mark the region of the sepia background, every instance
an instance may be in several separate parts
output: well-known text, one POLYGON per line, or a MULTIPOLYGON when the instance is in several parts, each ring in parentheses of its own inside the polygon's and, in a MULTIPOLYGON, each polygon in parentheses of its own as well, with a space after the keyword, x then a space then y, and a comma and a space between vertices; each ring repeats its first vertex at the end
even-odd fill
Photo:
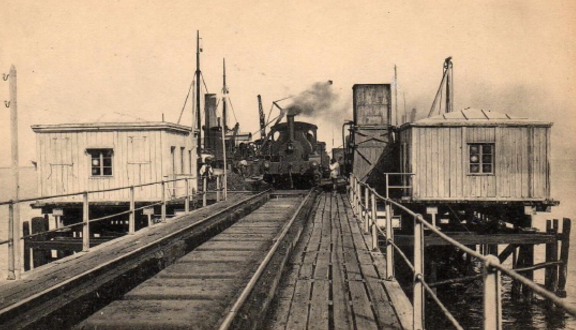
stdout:
MULTIPOLYGON (((452 55, 454 67, 455 109, 473 107, 554 122, 552 130, 552 196, 562 204, 541 218, 576 218, 576 96, 576 1, 381 1, 371 0, 349 1, 139 1, 133 0, 59 1, 2 0, 0 14, 0 73, 8 73, 11 63, 18 69, 18 89, 20 165, 30 167, 36 158, 34 136, 29 125, 78 122, 141 121, 177 121, 195 71, 196 31, 200 31, 202 42, 201 66, 208 90, 217 93, 221 91, 222 59, 226 57, 228 85, 234 111, 229 124, 239 121, 243 132, 256 132, 258 128, 257 95, 262 94, 266 114, 272 101, 299 94, 317 82, 333 81, 332 89, 338 98, 333 104, 332 111, 312 118, 299 118, 318 124, 321 138, 331 148, 341 145, 341 123, 352 116, 351 88, 354 83, 393 83, 395 64, 398 71, 398 116, 416 107, 419 119, 427 115, 441 78, 444 59, 452 55)), ((0 110, 0 200, 9 199, 10 132, 9 109, 0 110)), ((24 170, 24 194, 34 194, 34 170, 24 170)), ((8 82, 0 82, 0 101, 9 99, 8 82)), ((190 125, 191 102, 187 102, 182 124, 190 125)), ((0 239, 5 233, 5 219, 0 219, 0 239)))

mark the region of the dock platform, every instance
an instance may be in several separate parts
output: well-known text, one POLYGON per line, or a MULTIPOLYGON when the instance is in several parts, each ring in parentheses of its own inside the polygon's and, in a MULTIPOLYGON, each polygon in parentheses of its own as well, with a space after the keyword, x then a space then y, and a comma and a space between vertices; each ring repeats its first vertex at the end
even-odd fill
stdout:
POLYGON ((263 327, 268 330, 313 329, 412 329, 412 306, 396 281, 383 280, 385 272, 385 259, 380 252, 372 252, 369 247, 369 235, 363 233, 360 223, 353 215, 346 195, 329 193, 324 193, 319 196, 315 211, 292 256, 285 275, 272 307, 268 323, 263 327))
POLYGON ((273 330, 284 329, 412 329, 412 306, 396 281, 384 279, 385 259, 380 251, 370 251, 369 235, 363 233, 361 222, 353 216, 347 196, 330 192, 320 192, 306 214, 306 218, 294 222, 299 228, 290 235, 290 242, 283 242, 278 233, 287 230, 291 213, 302 197, 287 195, 236 196, 227 201, 197 210, 181 219, 103 244, 84 256, 67 259, 31 272, 21 281, 0 285, 1 302, 0 325, 22 329, 66 328, 83 329, 217 329, 226 323, 225 319, 236 307, 239 311, 227 329, 245 328, 244 319, 250 318, 250 328, 273 330), (272 260, 273 267, 265 270, 265 281, 259 279, 246 301, 248 307, 233 306, 265 258, 266 251, 277 241, 282 242, 272 260), (182 232, 187 226, 211 217, 221 218, 219 223, 203 229, 205 240, 198 239, 199 228, 182 232), (214 227, 224 227, 209 238, 207 232, 214 227), (230 226, 231 214, 241 219, 230 226), (119 285, 125 286, 123 292, 114 292, 119 285))

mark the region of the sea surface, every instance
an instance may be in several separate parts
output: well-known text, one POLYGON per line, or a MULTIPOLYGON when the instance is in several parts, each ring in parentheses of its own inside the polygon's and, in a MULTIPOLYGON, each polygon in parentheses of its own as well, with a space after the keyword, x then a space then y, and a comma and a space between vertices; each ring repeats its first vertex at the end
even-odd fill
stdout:
MULTIPOLYGON (((562 203, 550 213, 541 213, 535 218, 534 226, 544 232, 546 219, 561 219, 567 217, 573 220, 571 235, 570 259, 568 270, 568 279, 566 287, 567 295, 566 302, 576 307, 576 160, 552 160, 552 197, 562 203)), ((509 278, 503 277, 503 321, 504 329, 517 330, 576 330, 576 319, 556 310, 550 308, 543 302, 538 300, 531 305, 512 300, 510 296, 511 282, 509 278)), ((444 302, 465 329, 482 329, 482 302, 481 291, 467 290, 467 294, 457 291, 443 293, 444 302)), ((36 173, 34 167, 23 167, 20 171, 21 198, 34 197, 37 193, 36 173)), ((0 168, 0 201, 5 201, 10 199, 12 180, 9 168, 0 168)), ((0 205, 0 241, 7 239, 8 224, 7 220, 8 208, 0 205)), ((8 255, 6 245, 0 247, 0 281, 4 281, 7 276, 7 265, 8 255)), ((28 204, 22 204, 21 209, 21 219, 25 221, 41 214, 38 210, 32 210, 28 204)), ((450 329, 440 320, 444 317, 439 315, 427 315, 427 319, 436 320, 430 329, 450 329)), ((544 246, 536 246, 535 251, 535 263, 543 262, 545 258, 544 246)), ((537 283, 544 284, 544 270, 535 271, 535 279, 537 283)))

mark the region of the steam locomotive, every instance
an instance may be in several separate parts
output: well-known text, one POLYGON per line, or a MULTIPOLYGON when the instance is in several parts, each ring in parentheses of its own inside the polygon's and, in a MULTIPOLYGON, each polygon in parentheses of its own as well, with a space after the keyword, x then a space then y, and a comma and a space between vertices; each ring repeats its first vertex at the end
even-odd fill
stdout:
POLYGON ((277 124, 271 128, 270 132, 260 148, 260 172, 263 176, 263 180, 271 184, 275 187, 284 187, 304 189, 320 184, 321 179, 327 175, 329 160, 325 143, 317 141, 317 125, 305 122, 296 122, 293 114, 287 114, 287 122, 277 124))

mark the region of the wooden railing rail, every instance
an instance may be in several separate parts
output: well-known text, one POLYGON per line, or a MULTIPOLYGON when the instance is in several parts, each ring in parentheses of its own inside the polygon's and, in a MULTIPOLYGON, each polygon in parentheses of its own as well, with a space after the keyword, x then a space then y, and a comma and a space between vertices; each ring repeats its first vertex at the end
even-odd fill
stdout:
POLYGON ((503 273, 525 285, 541 296, 562 308, 571 315, 576 316, 576 308, 567 304, 556 295, 518 273, 501 265, 498 257, 491 255, 483 255, 471 249, 437 229, 436 227, 425 220, 422 215, 416 213, 405 206, 391 199, 388 195, 388 188, 385 196, 381 196, 373 188, 362 182, 352 175, 349 182, 350 186, 349 196, 352 209, 356 216, 364 221, 364 228, 366 233, 371 232, 372 246, 373 250, 380 251, 378 240, 379 234, 385 238, 386 246, 386 279, 394 279, 394 250, 398 253, 413 272, 413 318, 414 329, 424 329, 424 314, 425 292, 432 298, 455 328, 463 329, 457 321, 441 302, 424 278, 424 227, 448 243, 483 262, 482 274, 484 293, 484 330, 502 330, 502 308, 500 275, 503 273), (392 215, 393 211, 392 207, 402 210, 414 219, 414 249, 413 264, 394 242, 392 215), (377 201, 383 201, 385 205, 385 232, 377 224, 377 201))
MULTIPOLYGON (((208 177, 203 177, 203 190, 196 192, 191 190, 190 180, 198 178, 193 176, 127 186, 80 192, 37 197, 16 200, 0 201, 0 206, 4 205, 8 205, 9 210, 8 215, 9 233, 14 233, 13 226, 20 226, 20 219, 15 219, 13 209, 16 204, 31 202, 36 202, 72 196, 82 196, 82 221, 52 229, 28 235, 9 235, 8 240, 0 241, 0 246, 7 243, 9 256, 8 263, 9 279, 20 279, 21 268, 20 244, 22 239, 28 239, 51 233, 62 231, 64 229, 73 228, 82 226, 82 251, 87 252, 90 248, 90 224, 116 217, 128 214, 128 234, 134 234, 136 229, 135 223, 136 219, 135 212, 141 210, 159 205, 161 206, 160 222, 166 222, 166 206, 169 201, 184 199, 185 208, 184 212, 189 214, 189 206, 192 194, 201 194, 203 201, 202 206, 207 206, 207 194, 210 192, 216 192, 216 198, 218 202, 227 198, 227 187, 221 184, 223 175, 216 175, 217 187, 215 191, 210 191, 206 190, 208 177), (129 210, 123 211, 93 219, 89 219, 90 202, 89 198, 90 194, 124 190, 129 189, 129 210), (161 201, 144 205, 136 208, 136 188, 150 186, 161 185, 161 201), (175 190, 177 189, 185 189, 185 196, 176 196, 176 194, 166 194, 167 190, 175 190), (181 181, 185 181, 185 187, 167 187, 167 183, 174 183, 181 181), (166 197, 170 195, 170 200, 166 197)), ((152 224, 149 218, 148 225, 152 224)))

